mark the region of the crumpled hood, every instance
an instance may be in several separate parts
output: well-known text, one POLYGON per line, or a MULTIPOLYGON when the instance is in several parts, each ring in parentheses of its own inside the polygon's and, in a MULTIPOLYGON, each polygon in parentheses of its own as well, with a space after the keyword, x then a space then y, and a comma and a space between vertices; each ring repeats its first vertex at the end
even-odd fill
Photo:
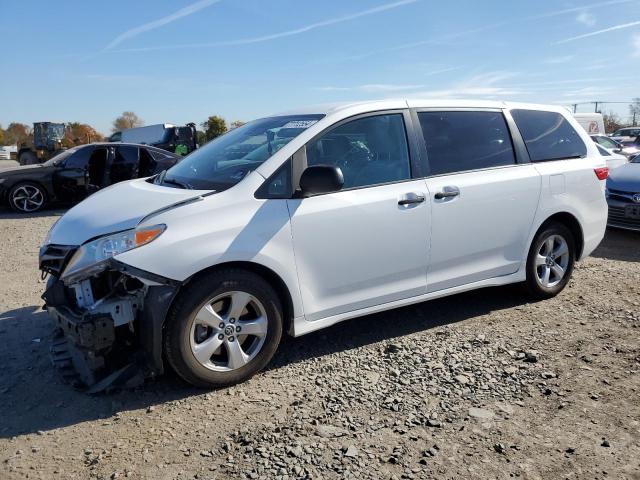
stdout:
POLYGON ((640 163, 628 163, 610 171, 609 177, 607 180, 607 188, 627 192, 640 193, 640 163))
POLYGON ((47 244, 68 245, 79 245, 93 238, 108 234, 133 228, 145 217, 157 211, 212 193, 208 191, 182 189, 156 185, 143 180, 133 180, 116 184, 102 190, 89 197, 65 213, 52 228, 47 238, 47 244))

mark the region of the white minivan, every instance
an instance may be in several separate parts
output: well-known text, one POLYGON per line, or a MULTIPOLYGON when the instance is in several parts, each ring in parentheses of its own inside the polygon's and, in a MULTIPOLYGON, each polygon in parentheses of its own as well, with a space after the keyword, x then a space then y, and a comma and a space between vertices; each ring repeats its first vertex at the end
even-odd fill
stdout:
POLYGON ((162 373, 165 359, 182 378, 203 388, 228 385, 245 380, 270 363, 284 333, 299 336, 348 319, 482 287, 521 283, 538 300, 558 294, 568 283, 575 261, 589 255, 603 239, 608 214, 604 191, 607 170, 604 157, 569 112, 560 107, 497 102, 390 100, 303 109, 258 119, 219 137, 158 176, 112 185, 71 209, 52 227, 40 252, 40 268, 51 275, 43 299, 59 330, 52 350, 54 362, 71 378, 96 389, 162 373))

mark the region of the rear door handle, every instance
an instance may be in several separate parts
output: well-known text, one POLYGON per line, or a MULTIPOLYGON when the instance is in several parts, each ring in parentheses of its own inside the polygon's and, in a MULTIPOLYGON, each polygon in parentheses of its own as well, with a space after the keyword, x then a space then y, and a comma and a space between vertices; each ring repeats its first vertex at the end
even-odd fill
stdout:
POLYGON ((458 187, 452 186, 446 186, 444 187, 443 187, 442 191, 435 193, 435 199, 442 199, 456 197, 460 195, 460 191, 458 187))
POLYGON ((411 192, 402 196, 398 201, 398 205, 402 206, 407 205, 416 204, 424 202, 426 199, 425 195, 419 193, 415 193, 411 192))

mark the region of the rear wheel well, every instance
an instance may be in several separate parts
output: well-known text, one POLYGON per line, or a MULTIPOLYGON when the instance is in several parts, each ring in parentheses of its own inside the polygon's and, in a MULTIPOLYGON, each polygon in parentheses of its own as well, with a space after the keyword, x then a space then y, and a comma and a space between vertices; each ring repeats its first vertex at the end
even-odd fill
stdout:
POLYGON ((181 288, 181 290, 186 287, 195 280, 214 271, 233 268, 250 272, 259 276, 269 283, 276 292, 283 308, 283 331, 293 335, 293 318, 294 314, 293 303, 289 290, 280 276, 272 270, 262 265, 253 262, 235 261, 233 262, 228 262, 216 265, 203 270, 193 275, 181 288))
POLYGON ((583 232, 579 222, 574 215, 567 212, 560 212, 551 216, 539 227, 538 232, 551 223, 556 222, 565 225, 571 232, 576 243, 575 245, 576 251, 576 260, 579 260, 582 256, 584 241, 583 232))

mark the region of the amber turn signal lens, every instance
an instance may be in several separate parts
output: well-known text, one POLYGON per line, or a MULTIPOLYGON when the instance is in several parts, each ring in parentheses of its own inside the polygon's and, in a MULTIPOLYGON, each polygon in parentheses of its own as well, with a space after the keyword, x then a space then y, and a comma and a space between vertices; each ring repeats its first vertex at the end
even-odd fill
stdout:
POLYGON ((157 225, 149 228, 137 230, 135 232, 135 245, 140 246, 148 243, 152 241, 160 235, 164 231, 166 227, 163 225, 157 225))

